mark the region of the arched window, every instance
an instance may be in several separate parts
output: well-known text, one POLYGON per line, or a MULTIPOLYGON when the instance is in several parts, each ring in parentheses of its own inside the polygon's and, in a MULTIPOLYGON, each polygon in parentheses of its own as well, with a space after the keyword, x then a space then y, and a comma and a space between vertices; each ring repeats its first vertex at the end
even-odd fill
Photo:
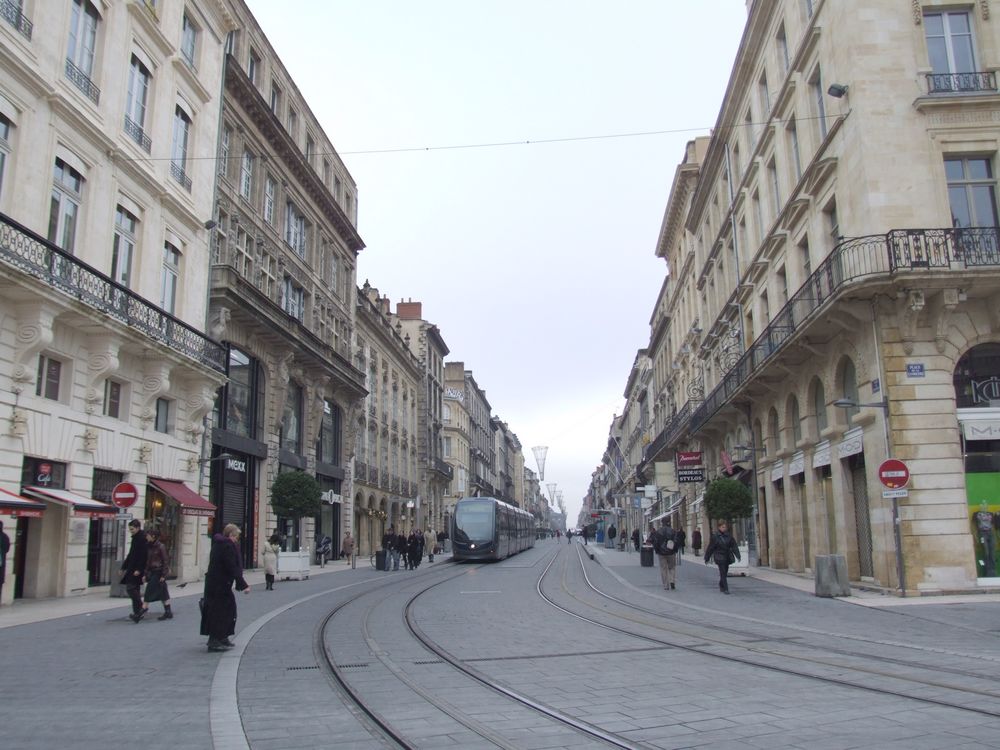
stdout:
POLYGON ((954 371, 953 380, 958 408, 985 407, 1000 406, 1000 343, 988 343, 973 347, 962 356, 954 371))
POLYGON ((814 379, 812 388, 813 406, 816 422, 817 438, 821 432, 827 428, 828 424, 827 419, 825 390, 820 379, 814 379))
POLYGON ((788 402, 788 420, 790 424, 792 432, 793 446, 798 444, 802 439, 801 421, 798 401, 796 396, 790 396, 788 402))
POLYGON ((779 424, 778 414, 776 409, 772 408, 769 413, 768 422, 768 430, 767 443, 761 447, 766 447, 768 453, 775 453, 780 447, 779 424))

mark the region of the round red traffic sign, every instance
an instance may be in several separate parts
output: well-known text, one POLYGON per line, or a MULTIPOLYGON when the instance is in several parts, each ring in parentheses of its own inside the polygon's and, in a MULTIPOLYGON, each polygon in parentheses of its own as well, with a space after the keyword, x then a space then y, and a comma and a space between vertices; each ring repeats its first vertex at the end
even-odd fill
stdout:
POLYGON ((121 482, 113 488, 111 498, 113 503, 116 507, 124 509, 131 507, 135 504, 138 498, 138 490, 134 484, 126 482, 121 482))
POLYGON ((908 482, 910 475, 908 468, 904 462, 897 459, 887 459, 880 464, 878 474, 880 482, 886 487, 890 489, 898 489, 904 487, 908 482))

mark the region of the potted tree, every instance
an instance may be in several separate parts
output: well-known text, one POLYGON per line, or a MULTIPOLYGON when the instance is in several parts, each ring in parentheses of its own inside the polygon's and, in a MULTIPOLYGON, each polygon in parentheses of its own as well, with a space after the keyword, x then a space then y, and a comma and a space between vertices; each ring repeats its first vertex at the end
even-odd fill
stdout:
MULTIPOLYGON (((752 517, 754 509, 753 498, 750 489, 743 483, 730 478, 720 477, 711 482, 707 487, 704 500, 709 518, 715 520, 724 520, 728 523, 731 530, 735 531, 733 520, 752 517)), ((748 552, 745 540, 737 540, 740 546, 741 559, 731 567, 746 567, 748 563, 748 552)))
MULTIPOLYGON (((321 489, 315 478, 301 471, 280 472, 272 485, 271 494, 271 505, 277 516, 291 519, 295 525, 297 538, 301 538, 301 519, 306 516, 314 515, 321 510, 321 489)), ((307 548, 290 551, 280 551, 278 558, 278 575, 282 578, 296 578, 300 580, 309 576, 310 552, 307 548)))

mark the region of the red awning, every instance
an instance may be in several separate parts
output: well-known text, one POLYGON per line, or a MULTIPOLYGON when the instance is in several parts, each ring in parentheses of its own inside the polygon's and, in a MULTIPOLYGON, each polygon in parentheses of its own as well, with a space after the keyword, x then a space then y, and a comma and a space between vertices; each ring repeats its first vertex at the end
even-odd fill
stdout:
POLYGON ((0 488, 0 513, 16 517, 41 517, 46 507, 43 503, 32 500, 0 488))
POLYGON ((214 517, 216 512, 216 507, 189 488, 182 482, 150 478, 149 483, 179 504, 183 515, 214 517))
POLYGON ((35 486, 27 486, 21 490, 30 497, 39 499, 48 502, 53 502, 70 508, 74 516, 95 519, 112 519, 117 517, 118 513, 117 508, 106 503, 65 490, 35 486))

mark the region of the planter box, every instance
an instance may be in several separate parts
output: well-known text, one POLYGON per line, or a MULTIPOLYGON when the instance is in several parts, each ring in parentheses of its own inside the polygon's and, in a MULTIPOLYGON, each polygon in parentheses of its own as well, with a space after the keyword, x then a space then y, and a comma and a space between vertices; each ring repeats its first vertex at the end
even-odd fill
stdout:
POLYGON ((309 578, 310 568, 310 551, 308 549, 295 552, 289 552, 279 551, 278 555, 277 578, 281 580, 293 579, 300 580, 304 580, 309 578))

